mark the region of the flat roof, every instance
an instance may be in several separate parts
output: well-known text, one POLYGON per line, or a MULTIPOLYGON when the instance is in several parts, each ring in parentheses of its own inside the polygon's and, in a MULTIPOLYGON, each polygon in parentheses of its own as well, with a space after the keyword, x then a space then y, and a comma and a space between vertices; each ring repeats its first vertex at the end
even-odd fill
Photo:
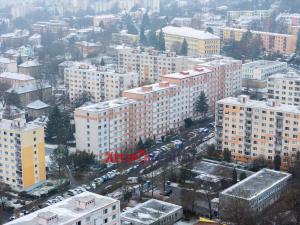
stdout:
POLYGON ((162 201, 154 199, 151 199, 139 205, 126 211, 122 213, 121 214, 121 220, 126 220, 127 219, 131 221, 134 221, 138 223, 147 224, 152 224, 165 216, 182 209, 182 207, 177 205, 162 201))
POLYGON ((205 74, 210 73, 213 71, 203 66, 201 66, 195 69, 183 71, 175 73, 174 73, 163 75, 160 77, 165 78, 163 77, 167 78, 184 79, 196 76, 199 76, 205 74))
POLYGON ((262 60, 258 60, 256 61, 255 61, 243 64, 243 68, 259 69, 263 69, 267 67, 278 65, 286 65, 287 68, 287 64, 286 62, 276 61, 262 60))
POLYGON ((38 214, 43 215, 47 215, 45 216, 56 214, 58 217, 58 222, 54 224, 66 224, 71 223, 74 219, 82 217, 96 210, 107 206, 114 203, 118 203, 119 201, 111 198, 86 191, 80 194, 64 200, 62 201, 34 212, 5 224, 8 225, 38 225, 39 223, 37 222, 38 214), (95 200, 95 206, 92 206, 85 209, 78 209, 76 206, 76 201, 81 198, 85 198, 88 197, 93 197, 95 200))
POLYGON ((267 169, 263 169, 258 172, 252 175, 232 186, 222 192, 222 194, 227 195, 233 196, 235 197, 249 200, 259 195, 278 183, 282 182, 284 180, 288 179, 291 175, 291 174, 284 172, 267 169))
POLYGON ((280 103, 275 101, 276 104, 274 106, 270 104, 272 102, 265 101, 261 101, 253 100, 249 99, 244 103, 239 100, 240 95, 239 97, 228 97, 218 101, 217 103, 219 104, 240 106, 243 107, 256 108, 261 109, 272 110, 272 111, 288 113, 300 114, 300 109, 298 106, 283 104, 280 103))
POLYGON ((13 80, 28 81, 33 80, 31 81, 35 80, 35 78, 31 76, 20 73, 4 72, 0 74, 0 78, 12 79, 13 80))
POLYGON ((128 93, 141 94, 151 93, 167 89, 174 87, 178 86, 177 85, 168 83, 169 82, 159 82, 161 83, 156 83, 139 87, 131 89, 124 91, 124 93, 128 93), (162 86, 159 85, 164 83, 168 85, 162 86))
POLYGON ((106 111, 107 109, 111 109, 117 107, 128 105, 134 103, 135 103, 135 101, 126 97, 123 97, 119 98, 112 100, 89 105, 87 106, 83 106, 76 109, 77 110, 87 111, 92 112, 97 112, 106 111))
MULTIPOLYGON (((277 33, 267 32, 261 31, 249 30, 253 33, 260 34, 266 34, 275 36, 288 37, 292 37, 297 35, 285 34, 277 33)), ((228 27, 224 27, 220 29, 225 30, 229 30, 236 31, 247 32, 247 29, 243 29, 228 27)))
POLYGON ((288 80, 292 81, 290 80, 299 81, 300 79, 300 74, 299 74, 295 72, 288 72, 287 74, 279 73, 272 75, 268 77, 268 80, 272 79, 277 80, 288 80))
POLYGON ((220 39, 219 37, 206 31, 194 29, 190 27, 179 27, 171 26, 167 26, 163 28, 162 29, 163 33, 167 33, 165 34, 180 36, 188 38, 203 39, 208 39, 206 40, 215 39, 220 39))

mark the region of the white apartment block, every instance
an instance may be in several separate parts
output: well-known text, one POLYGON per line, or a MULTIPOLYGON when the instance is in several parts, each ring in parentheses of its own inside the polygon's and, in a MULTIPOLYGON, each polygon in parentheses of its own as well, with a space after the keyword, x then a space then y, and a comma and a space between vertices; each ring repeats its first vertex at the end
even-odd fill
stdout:
POLYGON ((283 74, 276 74, 269 77, 267 82, 268 98, 270 99, 274 99, 278 101, 283 104, 300 106, 300 76, 299 74, 290 72, 291 73, 283 74))
POLYGON ((287 13, 281 13, 281 15, 280 13, 276 19, 277 20, 285 22, 287 25, 292 26, 300 26, 300 14, 298 13, 291 14, 287 13))
POLYGON ((177 56, 175 52, 160 52, 156 50, 152 49, 148 49, 144 50, 137 48, 132 48, 124 47, 120 46, 117 50, 118 54, 118 71, 137 72, 139 75, 139 80, 141 84, 146 84, 153 83, 159 81, 159 77, 162 75, 168 74, 188 69, 188 57, 177 56))
POLYGON ((34 225, 32 224, 41 225, 92 225, 120 225, 120 201, 104 196, 89 192, 84 192, 80 194, 72 197, 71 197, 60 202, 36 211, 5 224, 8 225, 34 225))
POLYGON ((248 79, 265 80, 271 75, 276 73, 283 72, 287 71, 287 63, 278 61, 277 61, 258 60, 252 62, 243 64, 242 69, 242 79, 248 79))
POLYGON ((249 162, 256 158, 261 156, 270 161, 274 160, 275 155, 280 155, 282 160, 282 166, 287 168, 296 156, 299 150, 300 140, 300 131, 299 127, 300 115, 300 110, 298 106, 285 105, 279 103, 274 100, 262 101, 250 100, 248 96, 242 95, 237 98, 231 97, 223 99, 217 102, 216 111, 216 139, 217 149, 224 151, 225 149, 230 150, 234 160, 249 162))
POLYGON ((99 160, 105 159, 105 153, 111 151, 121 152, 127 149, 131 149, 133 147, 132 136, 136 134, 132 122, 138 121, 134 113, 134 106, 138 107, 137 103, 133 100, 125 98, 119 98, 114 100, 99 103, 88 106, 77 108, 74 115, 75 119, 76 139, 76 146, 78 150, 84 151, 93 152, 99 160))
POLYGON ((133 72, 125 73, 121 73, 114 71, 108 69, 104 67, 98 67, 98 68, 88 64, 80 64, 82 65, 65 68, 64 73, 64 80, 69 96, 70 102, 76 101, 84 92, 89 93, 93 102, 98 102, 106 100, 111 100, 121 96, 122 92, 128 89, 138 86, 138 74, 133 72))

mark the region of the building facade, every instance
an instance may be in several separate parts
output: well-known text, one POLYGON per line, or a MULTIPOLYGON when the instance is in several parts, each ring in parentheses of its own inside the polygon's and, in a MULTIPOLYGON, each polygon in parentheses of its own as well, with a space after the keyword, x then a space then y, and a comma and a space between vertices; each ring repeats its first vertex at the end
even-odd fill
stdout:
POLYGON ((187 57, 177 56, 175 52, 164 52, 162 53, 156 50, 152 49, 147 49, 146 51, 136 48, 131 48, 121 47, 117 49, 118 53, 118 68, 120 71, 135 72, 139 73, 139 78, 140 84, 146 84, 153 83, 159 81, 159 76, 185 70, 188 68, 188 62, 187 57))
POLYGON ((17 62, 14 60, 8 58, 2 57, 0 57, 0 73, 7 72, 9 72, 16 73, 18 69, 17 68, 17 62))
POLYGON ((207 95, 210 112, 214 112, 216 101, 232 93, 232 90, 227 91, 227 81, 218 77, 227 76, 237 76, 241 72, 235 72, 240 70, 239 60, 231 63, 237 63, 235 69, 221 72, 217 74, 212 70, 203 66, 195 69, 161 76, 161 82, 126 90, 122 94, 123 98, 103 102, 88 106, 78 108, 75 112, 76 144, 78 150, 93 152, 100 160, 108 151, 120 152, 134 149, 135 144, 140 140, 144 141, 148 138, 155 139, 160 139, 172 131, 178 129, 184 125, 184 120, 188 118, 196 119, 201 116, 195 110, 195 104, 202 91, 207 95))
POLYGON ((294 73, 290 72, 292 73, 282 74, 276 74, 269 77, 267 82, 268 98, 276 100, 283 104, 299 106, 300 104, 300 76, 296 73, 294 73))
POLYGON ((242 85, 243 87, 252 88, 265 88, 266 86, 268 77, 276 73, 286 72, 288 68, 287 69, 287 64, 286 62, 274 61, 262 60, 258 60, 252 62, 246 63, 242 65, 242 85))
MULTIPOLYGON (((176 51, 180 48, 183 41, 186 40, 188 45, 188 56, 197 56, 195 57, 220 54, 220 39, 219 37, 208 32, 203 31, 195 29, 188 27, 179 27, 167 26, 161 29, 164 34, 165 42, 166 49, 172 51, 176 51)), ((157 31, 158 34, 161 31, 157 31)))
POLYGON ((114 99, 120 97, 123 91, 138 86, 138 74, 133 72, 125 73, 121 73, 110 70, 105 67, 98 67, 98 68, 88 64, 83 64, 79 65, 75 65, 69 68, 65 68, 64 75, 64 82, 68 92, 70 101, 73 102, 80 98, 83 93, 87 93, 90 95, 92 102, 97 102, 114 99))
POLYGON ((7 223, 5 225, 30 225, 34 224, 41 225, 53 225, 51 224, 68 225, 72 224, 81 225, 99 225, 103 224, 112 225, 120 225, 120 203, 118 200, 86 191, 82 193, 64 200, 60 202, 44 208, 7 223))
POLYGON ((250 100, 248 96, 242 95, 236 98, 232 97, 223 99, 217 102, 216 111, 216 139, 217 149, 221 151, 229 150, 234 160, 246 162, 251 162, 254 158, 262 157, 269 161, 273 161, 276 155, 280 155, 282 160, 282 167, 288 167, 299 151, 300 137, 299 123, 300 115, 300 110, 298 106, 282 105, 274 100, 262 101, 250 100))
MULTIPOLYGON (((268 52, 278 53, 282 54, 287 55, 294 53, 296 50, 297 35, 282 34, 278 33, 272 33, 268 32, 256 31, 251 30, 252 35, 255 37, 259 37, 260 39, 262 44, 262 48, 266 50, 268 52)), ((245 34, 248 30, 244 29, 240 29, 228 27, 225 27, 221 29, 221 39, 224 41, 234 40, 235 41, 239 41, 242 39, 244 32, 245 34)))
POLYGON ((0 156, 0 180, 18 191, 28 191, 42 184, 46 179, 45 149, 44 134, 44 128, 30 123, 26 123, 25 114, 21 111, 14 107, 9 106, 4 109, 0 123, 0 133, 1 143, 0 156))
POLYGON ((286 189, 288 182, 292 175, 284 172, 267 169, 263 169, 258 172, 252 175, 230 187, 226 189, 219 194, 219 209, 221 218, 225 220, 227 215, 228 209, 234 205, 236 207, 242 207, 247 209, 251 212, 258 213, 262 212, 265 209, 270 206, 279 199, 282 193, 286 189))
POLYGON ((0 83, 4 83, 8 84, 13 87, 16 87, 28 85, 33 85, 35 84, 35 80, 33 77, 23 74, 19 73, 3 72, 5 73, 0 73, 0 83))

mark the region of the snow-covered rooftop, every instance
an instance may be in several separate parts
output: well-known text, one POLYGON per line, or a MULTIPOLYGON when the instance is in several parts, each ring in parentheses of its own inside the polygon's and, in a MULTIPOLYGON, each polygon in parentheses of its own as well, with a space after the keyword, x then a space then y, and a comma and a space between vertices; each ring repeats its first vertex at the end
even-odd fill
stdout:
POLYGON ((122 98, 119 98, 112 100, 89 105, 87 106, 83 106, 77 109, 78 110, 93 112, 98 112, 105 111, 109 109, 111 109, 117 107, 123 106, 134 103, 135 101, 131 99, 129 99, 125 97, 120 97, 122 98))
POLYGON ((205 31, 199 30, 193 28, 187 27, 181 27, 167 26, 163 28, 162 29, 163 33, 170 35, 183 36, 181 37, 200 39, 208 39, 206 40, 215 39, 219 39, 219 37, 215 35, 205 31))
POLYGON ((49 107, 49 105, 39 100, 35 100, 37 101, 34 101, 28 104, 26 107, 30 109, 36 109, 36 110, 45 108, 49 107))
POLYGON ((232 186, 222 192, 222 194, 227 195, 233 196, 235 197, 249 200, 257 196, 258 196, 278 183, 289 178, 291 174, 285 172, 272 170, 268 169, 263 169, 258 172, 252 175, 232 186))
POLYGON ((171 78, 180 79, 184 79, 196 76, 199 76, 205 74, 210 73, 213 71, 205 67, 198 67, 195 69, 189 70, 178 72, 180 73, 175 73, 163 75, 160 77, 165 78, 171 78))
POLYGON ((19 67, 30 67, 38 66, 42 65, 38 62, 34 60, 29 60, 31 61, 27 61, 19 65, 19 67))
POLYGON ((275 101, 275 100, 264 101, 260 101, 248 99, 244 102, 239 99, 244 98, 250 98, 247 96, 242 95, 238 97, 228 97, 218 101, 217 103, 220 104, 227 105, 231 105, 244 107, 260 109, 271 110, 277 112, 284 112, 289 113, 300 114, 300 108, 297 106, 284 104, 280 104, 280 103, 275 101))
MULTIPOLYGON (((119 204, 117 200, 111 198, 86 191, 80 194, 64 200, 60 202, 44 208, 7 223, 6 225, 33 225, 38 224, 38 216, 44 215, 46 216, 53 215, 57 215, 58 220, 56 224, 73 224, 77 218, 81 218, 95 211, 105 207, 111 204, 119 204), (76 207, 76 201, 83 201, 87 199, 95 199, 95 205, 88 207, 83 209, 76 207)), ((118 207, 115 208, 118 210, 118 207)))
POLYGON ((0 78, 4 78, 13 80, 28 81, 33 80, 31 81, 35 80, 34 78, 28 75, 27 75, 20 73, 4 72, 0 74, 0 78))
POLYGON ((151 199, 139 205, 126 211, 122 213, 121 214, 121 220, 125 220, 134 221, 141 224, 153 224, 162 218, 175 212, 178 211, 182 210, 182 207, 177 205, 162 201, 160 201, 155 199, 151 199))

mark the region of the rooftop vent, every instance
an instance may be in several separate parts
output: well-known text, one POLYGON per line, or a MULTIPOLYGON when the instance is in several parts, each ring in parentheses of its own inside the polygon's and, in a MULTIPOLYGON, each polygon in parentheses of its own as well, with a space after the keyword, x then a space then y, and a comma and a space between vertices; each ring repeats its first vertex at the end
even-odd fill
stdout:
POLYGON ((76 199, 76 207, 79 209, 86 209, 92 207, 96 206, 95 205, 95 198, 92 196, 83 196, 85 197, 80 197, 76 199))
POLYGON ((203 72, 204 70, 204 68, 200 67, 198 67, 194 69, 196 70, 194 71, 203 72))
POLYGON ((238 97, 238 101, 242 103, 247 103, 249 99, 249 96, 245 95, 241 95, 238 97))
POLYGON ((143 93, 144 92, 152 91, 153 90, 152 86, 143 86, 142 89, 143 93))
POLYGON ((46 212, 42 212, 38 213, 37 218, 38 224, 42 225, 46 225, 57 224, 58 222, 58 215, 52 212, 48 211, 46 212))
POLYGON ((181 71, 180 73, 184 75, 189 75, 189 71, 181 71))
POLYGON ((169 87, 169 85, 170 87, 169 82, 160 82, 159 85, 159 87, 169 87))

